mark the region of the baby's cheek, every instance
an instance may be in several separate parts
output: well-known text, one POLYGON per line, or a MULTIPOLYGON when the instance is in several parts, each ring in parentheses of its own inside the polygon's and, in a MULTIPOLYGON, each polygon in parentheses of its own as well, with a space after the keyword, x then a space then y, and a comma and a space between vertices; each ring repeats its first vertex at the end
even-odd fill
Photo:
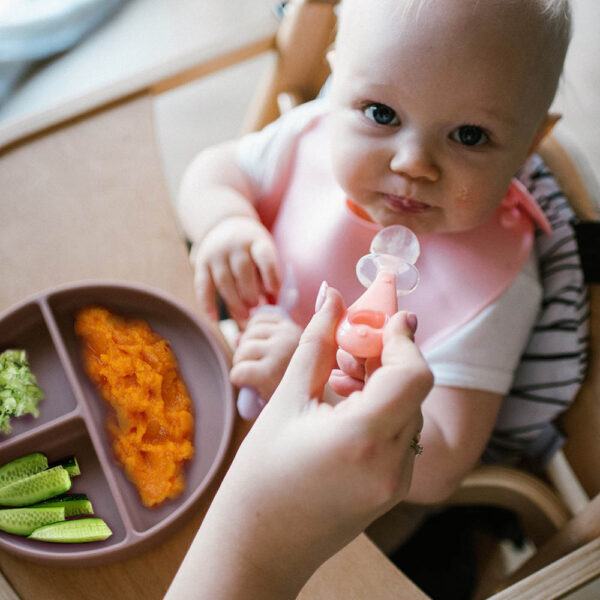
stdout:
POLYGON ((364 152, 361 138, 354 133, 352 126, 345 121, 341 120, 332 125, 331 138, 331 148, 332 166, 336 177, 347 179, 358 165, 364 152))
POLYGON ((339 185, 350 195, 352 190, 359 188, 369 179, 369 175, 366 162, 364 159, 364 153, 357 144, 348 144, 346 149, 341 149, 334 153, 332 165, 334 176, 339 185))
POLYGON ((497 209, 503 197, 499 199, 493 194, 488 194, 482 195, 480 189, 476 189, 465 187, 461 187, 456 189, 452 196, 452 208, 450 217, 457 230, 467 230, 479 226, 489 219, 497 209))
POLYGON ((353 172, 351 165, 347 159, 343 159, 336 155, 332 163, 333 175, 338 185, 348 194, 353 184, 353 172))

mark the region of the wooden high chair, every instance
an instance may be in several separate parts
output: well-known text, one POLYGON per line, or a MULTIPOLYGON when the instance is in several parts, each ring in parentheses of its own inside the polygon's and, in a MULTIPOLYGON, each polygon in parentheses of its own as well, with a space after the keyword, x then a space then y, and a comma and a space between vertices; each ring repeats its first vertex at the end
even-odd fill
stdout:
MULTIPOLYGON (((558 423, 567 440, 563 450, 559 450, 547 466, 544 479, 514 468, 499 466, 478 466, 463 482, 449 502, 459 504, 487 504, 511 509, 519 515, 526 534, 535 544, 537 552, 515 572, 483 583, 476 597, 483 600, 494 587, 507 589, 493 596, 493 600, 503 600, 523 598, 559 598, 572 584, 568 577, 589 577, 589 566, 600 557, 600 480, 597 467, 600 463, 600 438, 597 433, 600 426, 600 290, 598 280, 588 281, 590 297, 590 334, 588 368, 585 380, 573 404, 558 417, 558 423)), ((598 222, 600 214, 574 162, 555 137, 549 136, 540 144, 539 153, 558 181, 578 219, 585 222, 598 222)))

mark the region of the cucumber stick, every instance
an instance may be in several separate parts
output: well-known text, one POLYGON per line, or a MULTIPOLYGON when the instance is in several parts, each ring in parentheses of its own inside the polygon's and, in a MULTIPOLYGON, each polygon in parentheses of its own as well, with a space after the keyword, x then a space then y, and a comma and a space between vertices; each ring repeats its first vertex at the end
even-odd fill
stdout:
POLYGON ((46 456, 40 452, 34 452, 18 458, 0 467, 0 486, 4 486, 16 480, 30 476, 42 471, 48 468, 48 461, 46 456))
POLYGON ((112 533, 107 524, 100 518, 84 518, 54 523, 37 528, 27 538, 32 539, 49 542, 64 543, 73 543, 99 541, 107 539, 112 533))
POLYGON ((27 508, 13 508, 0 510, 0 530, 13 534, 26 536, 31 534, 35 530, 40 527, 48 524, 65 520, 65 509, 61 507, 36 508, 27 508))
POLYGON ((49 465, 46 455, 40 452, 33 452, 0 466, 0 505, 16 508, 0 509, 0 530, 13 534, 27 536, 31 539, 49 542, 70 543, 101 541, 112 535, 112 531, 102 519, 88 517, 65 521, 69 517, 77 517, 93 514, 93 507, 86 494, 66 493, 71 487, 71 477, 80 475, 80 469, 75 455, 68 457, 56 463, 49 465))
POLYGON ((62 507, 65 511, 65 517, 69 517, 83 515, 89 515, 93 514, 93 508, 91 503, 85 494, 78 494, 73 493, 69 494, 65 494, 48 499, 34 505, 32 507, 62 507))
POLYGON ((20 507, 30 505, 63 493, 69 490, 71 486, 71 480, 67 471, 62 467, 58 466, 12 482, 4 486, 0 487, 0 505, 9 506, 18 506, 20 507))
POLYGON ((50 465, 52 467, 58 466, 62 466, 68 472, 71 477, 75 476, 80 475, 80 469, 77 460, 75 456, 70 456, 50 465))

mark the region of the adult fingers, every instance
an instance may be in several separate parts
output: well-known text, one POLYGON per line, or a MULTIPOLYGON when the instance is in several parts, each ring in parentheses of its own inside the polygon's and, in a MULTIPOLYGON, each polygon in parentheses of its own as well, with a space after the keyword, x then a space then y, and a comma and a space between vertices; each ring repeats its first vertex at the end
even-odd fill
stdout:
POLYGON ((340 396, 347 397, 354 392, 362 390, 364 386, 364 380, 353 378, 343 371, 339 369, 334 369, 331 373, 328 381, 329 385, 334 392, 340 396))
POLYGON ((323 389, 335 364, 335 357, 337 346, 335 339, 335 332, 338 324, 345 310, 345 306, 341 296, 337 290, 330 288, 326 292, 324 303, 313 317, 300 338, 299 345, 292 358, 278 391, 278 395, 287 396, 288 403, 292 399, 304 403, 308 399, 322 396, 323 389))
POLYGON ((384 346, 382 354, 382 366, 374 372, 368 380, 361 394, 349 399, 357 404, 358 410, 366 412, 366 418, 372 420, 372 425, 384 428, 390 436, 396 436, 420 410, 420 406, 433 385, 433 376, 421 354, 413 340, 413 328, 409 322, 407 313, 400 312, 391 319, 384 332, 384 346))
MULTIPOLYGON (((388 344, 388 353, 390 350, 390 340, 395 336, 399 334, 403 339, 407 337, 410 341, 414 341, 414 336, 417 326, 417 318, 415 314, 404 311, 400 311, 390 319, 390 322, 384 330, 384 338, 383 336, 384 346, 388 344)), ((366 380, 382 365, 382 355, 374 357, 367 358, 364 364, 366 380)))
POLYGON ((405 426, 391 442, 390 449, 392 449, 391 456, 397 457, 393 466, 393 472, 396 476, 396 489, 392 499, 393 505, 406 496, 409 491, 411 485, 414 462, 418 454, 418 434, 422 427, 422 417, 420 412, 407 421, 405 426))
POLYGON ((365 374, 364 376, 365 382, 381 365, 381 356, 377 356, 375 357, 370 357, 365 360, 364 367, 365 374))
POLYGON ((337 363, 340 369, 352 378, 364 380, 365 376, 365 360, 357 358, 348 352, 340 348, 339 348, 336 354, 337 363))

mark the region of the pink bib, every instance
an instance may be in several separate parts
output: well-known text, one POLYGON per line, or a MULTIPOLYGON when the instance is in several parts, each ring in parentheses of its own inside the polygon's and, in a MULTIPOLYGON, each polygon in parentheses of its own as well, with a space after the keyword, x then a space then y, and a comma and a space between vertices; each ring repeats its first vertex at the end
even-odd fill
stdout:
MULTIPOLYGON (((279 208, 271 228, 283 264, 292 263, 299 290, 299 300, 291 316, 304 327, 313 314, 316 295, 323 279, 341 292, 349 307, 364 291, 355 274, 356 261, 369 252, 369 245, 380 226, 359 217, 348 208, 344 194, 335 181, 330 165, 329 133, 326 116, 313 120, 299 137, 285 187, 257 207, 262 216, 273 215, 279 197, 279 208)), ((416 340, 422 348, 431 347, 465 324, 495 300, 509 287, 523 267, 532 249, 535 222, 548 233, 551 229, 541 209, 519 181, 514 179, 499 209, 486 223, 468 232, 420 235, 421 254, 416 264, 422 278, 415 292, 399 299, 399 309, 413 311, 418 315, 419 325, 416 340)))

